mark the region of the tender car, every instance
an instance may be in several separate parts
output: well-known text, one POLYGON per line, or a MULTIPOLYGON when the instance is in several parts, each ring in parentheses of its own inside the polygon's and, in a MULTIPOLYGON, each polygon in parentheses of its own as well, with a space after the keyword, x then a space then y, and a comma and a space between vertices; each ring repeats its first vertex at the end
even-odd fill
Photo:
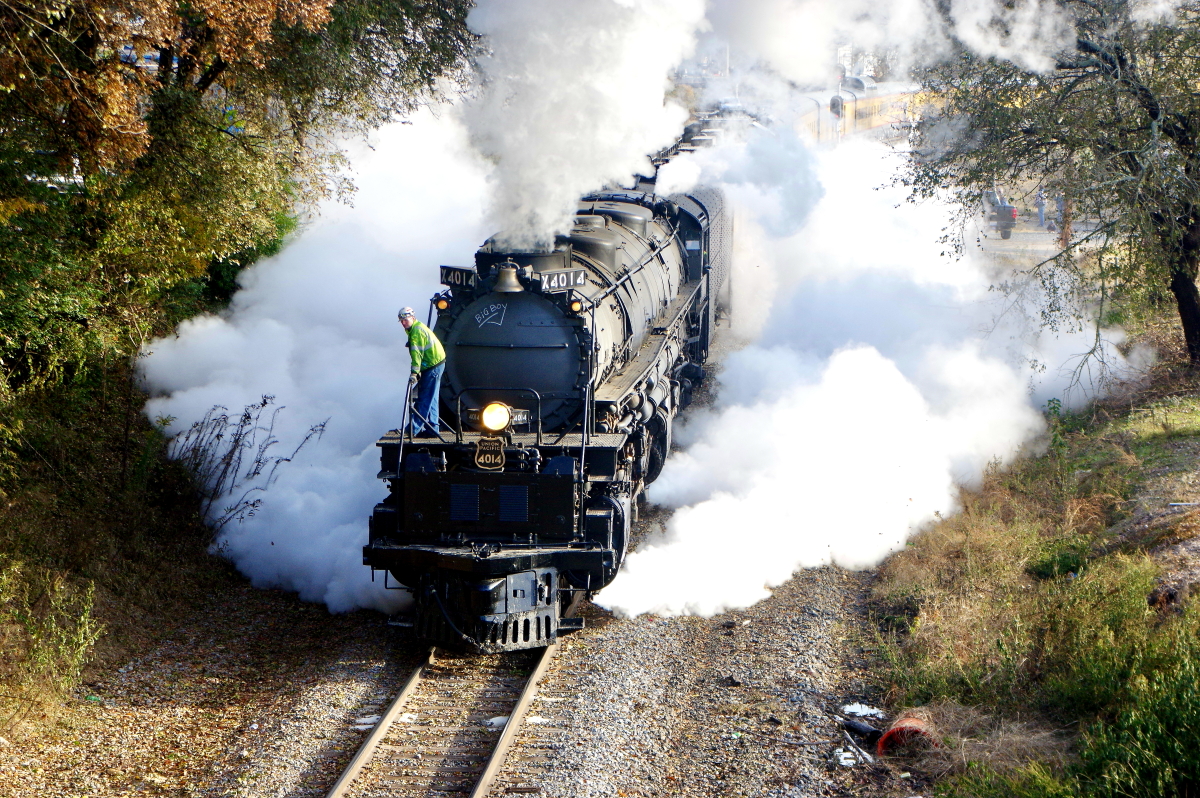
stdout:
POLYGON ((982 202, 986 222, 992 229, 999 230, 1002 239, 1009 239, 1016 224, 1018 212, 1015 206, 1007 202, 1001 193, 997 190, 985 190, 982 195, 982 202))

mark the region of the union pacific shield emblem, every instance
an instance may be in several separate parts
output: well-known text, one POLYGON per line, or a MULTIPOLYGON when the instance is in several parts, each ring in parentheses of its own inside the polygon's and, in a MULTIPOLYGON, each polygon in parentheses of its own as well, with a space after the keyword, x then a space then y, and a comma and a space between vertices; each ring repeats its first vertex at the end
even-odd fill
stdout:
POLYGON ((480 438, 476 445, 475 462, 477 467, 487 470, 502 470, 506 461, 502 438, 485 436, 480 438))

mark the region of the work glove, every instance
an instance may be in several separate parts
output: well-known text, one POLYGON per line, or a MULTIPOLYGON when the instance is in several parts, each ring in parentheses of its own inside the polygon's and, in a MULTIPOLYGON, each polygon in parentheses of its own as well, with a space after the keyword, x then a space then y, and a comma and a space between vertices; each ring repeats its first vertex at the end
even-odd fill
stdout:
POLYGON ((419 375, 415 372, 410 373, 409 384, 410 388, 416 386, 419 380, 419 375))

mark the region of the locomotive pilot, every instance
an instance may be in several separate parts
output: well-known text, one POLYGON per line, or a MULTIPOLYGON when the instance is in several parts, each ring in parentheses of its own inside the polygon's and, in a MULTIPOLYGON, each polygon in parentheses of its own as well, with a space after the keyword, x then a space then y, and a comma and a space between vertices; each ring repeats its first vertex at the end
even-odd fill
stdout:
POLYGON ((440 383, 445 364, 445 351, 440 341, 429 327, 418 320, 412 308, 404 306, 397 316, 407 332, 408 340, 406 345, 410 350, 412 364, 409 381, 409 391, 416 390, 416 397, 413 403, 411 430, 414 438, 428 431, 428 436, 437 436, 439 427, 438 402, 440 383))

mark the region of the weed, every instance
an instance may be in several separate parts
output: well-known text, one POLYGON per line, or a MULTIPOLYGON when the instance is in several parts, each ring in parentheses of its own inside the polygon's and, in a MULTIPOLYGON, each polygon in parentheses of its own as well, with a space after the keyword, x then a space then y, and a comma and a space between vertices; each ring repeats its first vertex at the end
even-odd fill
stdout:
POLYGON ((289 456, 273 456, 270 451, 278 442, 273 432, 281 407, 275 407, 264 420, 264 414, 274 401, 274 396, 263 396, 260 402, 246 406, 239 416, 231 417, 226 408, 219 406, 212 407, 204 417, 174 439, 170 447, 170 457, 182 464, 194 475, 202 502, 202 512, 218 531, 230 522, 252 516, 261 504, 261 497, 256 496, 271 485, 280 466, 292 460, 307 443, 323 434, 325 422, 312 426, 289 456), (229 502, 224 506, 216 506, 218 502, 229 502))
POLYGON ((0 556, 0 626, 11 629, 0 645, 0 659, 7 667, 4 675, 7 687, 0 709, 0 726, 7 726, 27 713, 48 695, 61 694, 76 683, 102 630, 92 614, 95 588, 93 584, 74 585, 60 573, 28 567, 24 562, 0 556))
POLYGON ((1031 576, 1041 580, 1062 577, 1073 578, 1083 570, 1087 560, 1090 541, 1083 536, 1050 540, 1045 546, 1041 555, 1029 565, 1027 570, 1031 576))

